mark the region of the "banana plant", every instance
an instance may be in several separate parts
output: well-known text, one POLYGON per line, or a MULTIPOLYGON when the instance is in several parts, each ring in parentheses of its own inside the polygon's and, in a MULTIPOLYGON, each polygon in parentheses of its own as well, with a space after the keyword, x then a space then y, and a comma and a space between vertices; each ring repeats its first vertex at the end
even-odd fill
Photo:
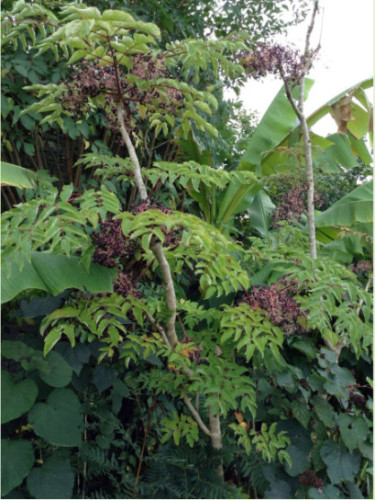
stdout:
MULTIPOLYGON (((371 123, 372 107, 364 91, 374 85, 371 78, 360 82, 331 99, 308 117, 307 122, 310 128, 329 113, 336 119, 339 127, 344 126, 346 133, 341 129, 339 133, 333 134, 325 138, 311 132, 314 166, 319 167, 326 172, 337 172, 340 164, 346 168, 351 168, 357 165, 357 157, 366 163, 371 163, 371 156, 366 145, 365 139, 367 135, 372 143, 372 127, 371 123), (340 108, 349 105, 349 119, 346 123, 340 115, 340 108)), ((300 167, 302 154, 298 154, 298 146, 300 142, 301 130, 295 113, 286 96, 284 85, 278 93, 267 110, 254 133, 250 137, 247 147, 238 165, 238 171, 252 170, 261 182, 262 178, 300 167), (290 154, 294 150, 295 155, 290 154)), ((244 199, 242 195, 243 187, 232 183, 221 196, 220 202, 223 207, 215 223, 219 226, 235 213, 239 213, 239 209, 246 210, 253 219, 259 233, 264 236, 268 231, 268 221, 271 203, 269 198, 264 191, 256 192, 253 198, 244 199), (244 201, 249 201, 248 205, 244 207, 244 201)), ((314 81, 306 78, 305 85, 305 100, 307 98, 314 81)), ((297 86, 293 92, 299 92, 297 86)))

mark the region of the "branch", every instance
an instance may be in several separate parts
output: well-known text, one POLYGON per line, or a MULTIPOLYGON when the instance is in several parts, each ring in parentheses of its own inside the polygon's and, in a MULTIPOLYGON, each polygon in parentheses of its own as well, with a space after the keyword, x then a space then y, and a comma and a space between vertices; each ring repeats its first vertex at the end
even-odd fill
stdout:
POLYGON ((166 325, 168 338, 173 350, 178 343, 178 339, 175 328, 176 316, 176 298, 172 276, 170 267, 160 243, 157 239, 152 238, 150 248, 154 254, 157 260, 163 276, 167 305, 169 312, 170 310, 171 315, 166 325))
POLYGON ((150 322, 159 332, 160 333, 165 344, 172 350, 171 345, 166 334, 164 329, 163 328, 148 311, 145 311, 146 316, 147 318, 150 322))
POLYGON ((183 400, 186 405, 189 409, 194 417, 198 425, 207 436, 211 437, 211 433, 210 431, 204 423, 201 418, 198 412, 194 407, 187 395, 184 395, 183 400))
POLYGON ((141 173, 141 168, 138 159, 136 151, 132 143, 128 133, 125 126, 124 117, 124 112, 122 104, 117 106, 117 116, 121 134, 127 148, 133 167, 134 180, 142 200, 146 200, 148 198, 146 189, 141 173))
MULTIPOLYGON (((369 292, 368 291, 373 280, 373 275, 374 274, 370 273, 367 283, 366 282, 365 292, 369 292)), ((357 312, 357 316, 361 315, 360 314, 361 309, 364 302, 364 299, 361 299, 359 303, 359 305, 356 312, 357 312)))

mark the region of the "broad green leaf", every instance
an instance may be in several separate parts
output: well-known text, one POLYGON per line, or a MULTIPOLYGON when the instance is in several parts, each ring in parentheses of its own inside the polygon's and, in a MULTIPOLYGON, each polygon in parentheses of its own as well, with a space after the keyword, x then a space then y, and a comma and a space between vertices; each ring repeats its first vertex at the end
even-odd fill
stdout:
POLYGON ((325 426, 330 427, 334 427, 335 423, 335 413, 332 406, 324 399, 318 396, 314 396, 313 401, 312 399, 314 409, 319 418, 325 426))
POLYGON ((109 269, 94 263, 92 263, 88 272, 80 262, 79 257, 74 257, 58 254, 53 254, 46 252, 32 252, 31 257, 31 262, 25 262, 21 272, 16 263, 12 262, 10 276, 7 276, 6 272, 2 269, 1 298, 2 303, 8 302, 21 292, 28 289, 38 289, 47 291, 52 295, 56 295, 68 288, 77 288, 82 290, 86 289, 94 293, 109 292, 113 291, 112 279, 114 272, 109 269))
POLYGON ((27 478, 27 486, 29 491, 34 498, 45 499, 60 498, 58 499, 72 498, 75 475, 71 467, 69 459, 57 450, 54 454, 47 458, 41 467, 33 468, 27 478))
POLYGON ((34 452, 31 442, 23 440, 15 440, 1 439, 1 492, 3 497, 6 495, 16 487, 21 484, 24 478, 28 475, 34 463, 34 452))
POLYGON ((315 223, 317 227, 321 227, 340 226, 349 227, 358 222, 366 223, 373 221, 373 181, 371 181, 358 187, 335 203, 327 210, 316 217, 315 223))
POLYGON ((58 446, 70 447, 79 446, 82 438, 83 421, 81 413, 81 406, 77 397, 71 390, 58 388, 51 392, 46 403, 37 403, 29 413, 29 422, 33 427, 34 432, 51 444, 58 446))
POLYGON ((5 423, 19 417, 31 409, 36 399, 38 392, 37 384, 31 379, 24 379, 18 382, 17 383, 7 371, 2 371, 1 374, 1 423, 5 423))
MULTIPOLYGON (((287 97, 283 86, 274 99, 265 113, 255 131, 250 137, 247 147, 241 159, 239 166, 240 171, 246 169, 255 171, 260 164, 264 153, 272 149, 285 139, 286 136, 294 129, 296 122, 296 115, 287 97)), ((310 79, 306 79, 305 84, 305 100, 314 82, 310 79)), ((297 87, 294 92, 298 91, 297 87)))
POLYGON ((8 163, 1 161, 1 184, 6 185, 13 186, 21 188, 36 188, 37 178, 36 174, 32 171, 19 166, 8 163))
POLYGON ((292 465, 290 466, 287 464, 285 467, 286 472, 293 477, 300 475, 303 471, 309 468, 310 463, 308 459, 305 450, 301 449, 296 445, 290 444, 286 449, 291 459, 292 465))
POLYGON ((246 210, 250 218, 250 224, 251 228, 256 230, 261 236, 267 236, 269 228, 270 217, 275 207, 270 197, 262 190, 255 195, 252 205, 246 210))
POLYGON ((48 361, 49 371, 40 372, 40 378, 47 384, 53 387, 65 387, 71 380, 73 371, 69 364, 65 361, 61 355, 53 351, 49 352, 45 359, 48 361))
POLYGON ((368 431, 368 427, 364 419, 360 416, 352 416, 344 414, 339 414, 338 420, 341 438, 350 451, 360 447, 365 441, 367 437, 368 431))
POLYGON ((360 457, 357 455, 346 450, 344 447, 337 443, 332 441, 328 441, 323 444, 320 451, 320 455, 327 467, 327 472, 332 484, 337 484, 341 482, 353 479, 359 470, 360 462, 360 457))

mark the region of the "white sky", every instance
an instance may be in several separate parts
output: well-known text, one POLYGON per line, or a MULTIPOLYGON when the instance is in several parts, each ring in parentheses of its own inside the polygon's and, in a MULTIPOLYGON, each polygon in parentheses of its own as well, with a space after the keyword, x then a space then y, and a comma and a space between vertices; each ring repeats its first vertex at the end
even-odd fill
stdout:
MULTIPOLYGON (((311 38, 311 47, 316 47, 321 35, 321 49, 317 60, 308 76, 315 81, 305 105, 307 115, 314 111, 331 98, 360 81, 373 76, 374 47, 373 32, 374 17, 373 12, 373 0, 320 0, 321 11, 316 21, 314 31, 311 38)), ((240 97, 248 110, 257 110, 260 119, 282 85, 281 79, 266 78, 262 81, 250 80, 243 89, 240 97)), ((287 42, 295 45, 300 51, 304 49, 306 30, 306 23, 288 29, 287 42)), ((337 127, 332 118, 327 117, 314 127, 314 131, 323 135, 336 132, 337 127)), ((373 91, 369 90, 370 99, 373 100, 373 91)), ((307 23, 311 22, 309 15, 307 23)))

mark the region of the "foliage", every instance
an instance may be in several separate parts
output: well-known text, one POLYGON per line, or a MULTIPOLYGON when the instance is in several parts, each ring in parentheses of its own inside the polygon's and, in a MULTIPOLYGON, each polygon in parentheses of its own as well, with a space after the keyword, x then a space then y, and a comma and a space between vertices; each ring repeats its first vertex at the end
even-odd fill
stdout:
MULTIPOLYGON (((221 37, 175 39, 170 29, 170 16, 181 8, 162 1, 151 11, 131 1, 123 10, 113 1, 63 4, 17 1, 4 14, 3 42, 6 49, 5 145, 15 158, 5 169, 6 192, 11 196, 10 184, 17 184, 20 203, 10 203, 2 217, 4 331, 2 343, 2 487, 4 497, 34 498, 314 498, 318 497, 371 498, 372 454, 371 326, 372 318, 368 254, 361 248, 363 261, 354 265, 357 276, 329 252, 329 243, 340 244, 338 228, 346 227, 348 238, 366 230, 370 211, 357 202, 369 201, 370 183, 358 187, 316 217, 321 232, 318 259, 310 258, 303 216, 293 225, 282 223, 270 230, 272 182, 283 171, 295 172, 301 158, 299 130, 295 128, 295 114, 282 88, 254 132, 239 143, 235 133, 226 133, 221 119, 231 116, 219 93, 223 80, 234 85, 245 76, 238 56, 251 49, 249 35, 228 34, 225 24, 238 31, 253 12, 269 12, 270 22, 259 26, 265 34, 279 25, 272 16, 291 2, 225 3, 226 16, 192 0, 179 24, 179 33, 198 31, 212 18, 212 31, 221 37), (43 133, 53 144, 65 136, 67 154, 73 138, 81 136, 78 154, 67 156, 69 168, 57 181, 42 170, 36 174, 13 168, 20 150, 28 151, 24 132, 11 130, 9 119, 34 133, 32 147, 43 133), (35 74, 20 68, 35 55, 35 74), (98 139, 104 126, 109 129, 105 140, 98 139), (235 153, 229 161, 224 148, 235 153), (12 79, 14 70, 24 79, 12 79), (14 95, 23 87, 18 102, 14 95)), ((314 137, 316 167, 326 171, 367 158, 362 142, 367 116, 362 83, 355 87, 357 123, 350 125, 350 134, 335 134, 326 139, 314 137)), ((359 255, 347 244, 346 250, 355 259, 359 255)))

